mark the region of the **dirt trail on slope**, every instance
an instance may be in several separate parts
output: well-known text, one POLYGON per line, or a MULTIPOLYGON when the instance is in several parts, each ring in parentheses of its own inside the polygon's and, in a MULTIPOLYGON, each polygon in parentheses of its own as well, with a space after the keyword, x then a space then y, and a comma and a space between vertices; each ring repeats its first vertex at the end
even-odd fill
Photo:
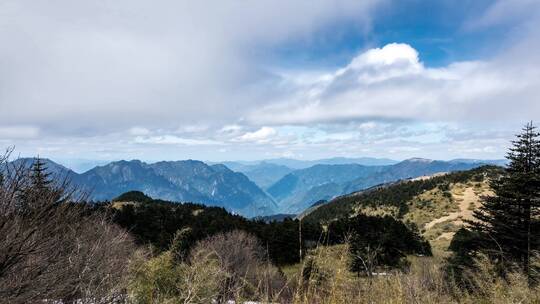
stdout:
POLYGON ((424 227, 427 230, 431 228, 437 224, 447 221, 453 221, 457 225, 463 225, 463 219, 473 219, 473 210, 469 210, 469 206, 473 203, 476 207, 479 203, 480 197, 476 195, 472 187, 469 187, 464 190, 462 194, 454 195, 455 200, 459 201, 459 211, 450 213, 449 215, 436 219, 426 224, 424 227))

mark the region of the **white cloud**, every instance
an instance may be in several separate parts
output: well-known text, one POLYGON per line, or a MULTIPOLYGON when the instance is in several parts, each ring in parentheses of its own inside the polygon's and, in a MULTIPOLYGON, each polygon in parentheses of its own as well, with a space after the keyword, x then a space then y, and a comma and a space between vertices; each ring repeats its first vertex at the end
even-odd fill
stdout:
POLYGON ((267 142, 271 139, 277 135, 277 131, 273 128, 269 127, 261 127, 261 128, 253 132, 248 132, 237 138, 238 141, 257 142, 267 142))
POLYGON ((365 131, 371 130, 377 127, 377 124, 374 122, 364 122, 366 123, 361 123, 358 127, 358 129, 363 130, 367 130, 365 131))
POLYGON ((139 144, 146 144, 183 145, 195 146, 208 145, 222 145, 223 143, 217 141, 204 139, 198 139, 184 138, 172 135, 163 135, 159 136, 151 136, 147 137, 139 136, 134 139, 134 143, 139 144))
POLYGON ((186 125, 179 127, 176 131, 176 133, 198 133, 203 132, 209 129, 209 128, 207 125, 197 124, 194 125, 186 125))
MULTIPOLYGON (((502 55, 485 61, 456 62, 444 67, 434 68, 426 67, 419 59, 418 52, 408 44, 390 44, 380 48, 371 49, 359 54, 348 65, 333 72, 331 77, 317 78, 322 80, 295 86, 296 92, 261 109, 254 110, 248 117, 248 121, 266 124, 309 124, 341 121, 382 119, 399 120, 463 122, 474 120, 481 122, 490 122, 495 116, 501 121, 524 121, 540 118, 540 93, 537 89, 540 85, 540 71, 533 62, 540 62, 540 55, 530 52, 521 58, 509 58, 502 55)), ((517 54, 521 54, 522 47, 518 45, 512 50, 517 54)))
POLYGON ((361 54, 352 60, 350 64, 346 67, 337 71, 334 81, 340 81, 335 79, 350 73, 361 83, 368 84, 386 80, 397 77, 408 75, 412 75, 420 73, 423 69, 422 65, 419 61, 418 52, 408 44, 398 43, 392 43, 380 48, 371 49, 361 54))

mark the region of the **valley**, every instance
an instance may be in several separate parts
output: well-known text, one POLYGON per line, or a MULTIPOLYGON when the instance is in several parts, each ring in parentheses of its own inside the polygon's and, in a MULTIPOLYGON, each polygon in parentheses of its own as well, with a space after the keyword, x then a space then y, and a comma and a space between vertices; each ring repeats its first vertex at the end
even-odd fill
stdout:
MULTIPOLYGON (((147 163, 137 160, 112 162, 102 166, 98 166, 80 174, 50 160, 44 159, 45 166, 55 175, 67 179, 80 190, 89 193, 89 197, 96 201, 109 200, 125 192, 132 191, 141 191, 155 198, 173 201, 202 203, 209 206, 218 206, 247 217, 266 216, 277 214, 300 214, 318 202, 329 201, 339 196, 367 189, 376 185, 448 172, 467 170, 498 161, 463 160, 439 161, 414 158, 399 162, 382 159, 358 158, 335 158, 316 161, 301 161, 282 159, 245 163, 238 162, 208 163, 194 160, 174 161, 164 161, 153 163, 147 163), (296 169, 285 166, 289 164, 301 169, 296 169)), ((14 161, 15 165, 31 166, 33 159, 19 159, 14 161)))

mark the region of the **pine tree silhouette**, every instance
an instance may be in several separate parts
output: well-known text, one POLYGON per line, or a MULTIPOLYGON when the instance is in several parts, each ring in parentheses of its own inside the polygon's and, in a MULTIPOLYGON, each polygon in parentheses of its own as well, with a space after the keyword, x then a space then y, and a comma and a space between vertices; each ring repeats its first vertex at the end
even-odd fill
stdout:
POLYGON ((28 172, 29 175, 28 183, 20 193, 19 198, 20 211, 23 213, 27 213, 39 206, 44 202, 59 202, 62 196, 62 192, 61 188, 56 186, 52 177, 52 173, 48 169, 45 162, 38 156, 34 160, 28 172))

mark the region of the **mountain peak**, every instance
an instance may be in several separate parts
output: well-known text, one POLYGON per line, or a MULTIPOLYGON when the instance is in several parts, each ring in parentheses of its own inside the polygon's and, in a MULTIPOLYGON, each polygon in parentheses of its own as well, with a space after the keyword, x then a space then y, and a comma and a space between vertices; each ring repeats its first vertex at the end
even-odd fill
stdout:
POLYGON ((92 198, 96 200, 108 200, 128 191, 136 191, 143 192, 151 197, 173 201, 184 202, 188 201, 223 207, 233 212, 248 216, 273 214, 278 210, 274 201, 261 189, 241 173, 234 172, 222 164, 210 166, 201 161, 191 159, 179 161, 164 161, 148 164, 139 160, 114 162, 102 167, 97 167, 76 177, 78 184, 85 188, 93 190, 92 198))
POLYGON ((115 165, 128 165, 133 164, 137 165, 142 164, 142 161, 134 159, 132 160, 121 160, 112 162, 104 166, 115 165))

